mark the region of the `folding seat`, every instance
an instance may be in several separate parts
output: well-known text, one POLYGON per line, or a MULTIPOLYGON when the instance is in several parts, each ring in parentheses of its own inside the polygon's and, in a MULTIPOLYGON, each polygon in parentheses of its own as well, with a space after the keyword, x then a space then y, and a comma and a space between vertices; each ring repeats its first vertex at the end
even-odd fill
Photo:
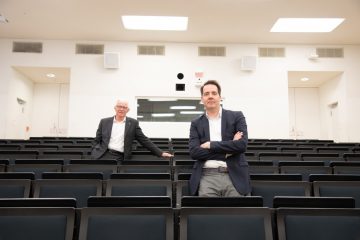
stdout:
POLYGON ((7 159, 0 159, 0 172, 6 172, 7 168, 7 165, 8 167, 10 161, 7 159))
POLYGON ((300 159, 297 153, 293 152, 269 152, 261 152, 257 155, 259 155, 259 160, 262 161, 273 161, 274 163, 274 165, 278 165, 278 162, 281 161, 299 161, 300 159))
POLYGON ((171 174, 169 173, 114 173, 110 175, 110 179, 136 179, 141 180, 139 179, 152 180, 171 180, 171 174))
POLYGON ((355 204, 356 208, 360 208, 360 180, 358 181, 314 181, 313 184, 314 195, 320 197, 351 197, 355 199, 355 204))
POLYGON ((118 162, 115 160, 70 160, 68 165, 64 165, 63 167, 63 171, 66 172, 99 172, 103 174, 104 179, 108 179, 111 174, 113 173, 117 173, 118 169, 118 162))
POLYGON ((21 145, 17 144, 0 144, 0 150, 8 150, 17 151, 21 149, 21 145))
MULTIPOLYGON (((55 175, 61 177, 62 174, 62 179, 41 179, 35 180, 33 184, 34 188, 34 198, 75 198, 77 202, 77 207, 81 208, 86 206, 88 197, 91 196, 102 196, 102 180, 98 178, 100 175, 95 176, 97 179, 93 178, 81 178, 81 173, 68 174, 66 173, 60 173, 55 175), (73 179, 67 179, 64 177, 72 177, 73 175, 73 179)), ((84 176, 93 177, 94 175, 85 173, 84 176)))
POLYGON ((272 181, 302 181, 302 175, 300 174, 250 174, 250 179, 253 180, 272 181))
POLYGON ((82 159, 84 154, 84 152, 82 151, 61 150, 57 150, 59 151, 44 151, 37 157, 40 159, 65 159, 69 160, 74 159, 82 159))
POLYGON ((261 173, 270 174, 278 174, 279 172, 279 168, 276 166, 258 166, 250 165, 249 168, 249 173, 252 174, 263 174, 261 173))
POLYGON ((334 174, 359 174, 360 176, 360 166, 334 166, 333 168, 334 174))
POLYGON ((72 198, 4 198, 0 199, 0 208, 9 207, 65 207, 76 208, 76 199, 72 198))
POLYGON ((0 198, 26 198, 30 197, 30 193, 31 181, 30 179, 0 179, 0 198))
POLYGON ((360 161, 360 153, 345 153, 343 156, 343 157, 345 160, 345 161, 349 162, 356 161, 360 161))
POLYGON ((173 211, 171 208, 155 207, 141 208, 103 207, 89 207, 81 209, 80 231, 79 240, 94 240, 98 239, 105 240, 131 239, 132 240, 174 240, 174 228, 173 211))
POLYGON ((24 144, 22 148, 24 150, 36 150, 41 152, 44 151, 57 151, 59 148, 59 146, 55 144, 24 144))
POLYGON ((10 164, 8 167, 8 172, 34 172, 35 174, 35 178, 37 179, 41 178, 42 173, 45 172, 61 172, 64 161, 62 160, 56 160, 52 159, 54 160, 16 160, 15 159, 14 164, 10 164))
POLYGON ((266 207, 273 207, 273 198, 276 196, 311 196, 311 186, 310 182, 300 181, 260 181, 255 180, 251 181, 252 191, 251 196, 259 196, 263 197, 264 205, 266 207))
POLYGON ((273 202, 273 208, 278 208, 282 207, 293 208, 355 208, 355 202, 354 198, 350 197, 312 197, 314 196, 306 197, 283 196, 281 197, 274 197, 273 202))
POLYGON ((6 159, 12 160, 19 159, 37 159, 38 155, 39 155, 39 151, 31 150, 0 150, 0 154, 1 158, 6 159))
POLYGON ((106 196, 167 196, 172 197, 172 184, 171 180, 151 180, 145 179, 147 180, 139 179, 109 179, 106 184, 106 196))
POLYGON ((183 207, 180 211, 180 240, 197 240, 201 239, 212 240, 224 239, 229 240, 247 239, 248 240, 272 240, 273 236, 271 220, 271 212, 269 208, 233 207, 224 208, 212 207, 203 207, 199 208, 195 207, 183 207))
POLYGON ((188 196, 183 196, 181 199, 181 208, 186 207, 263 207, 263 198, 259 196, 236 197, 210 197, 188 196))
POLYGON ((281 152, 289 152, 301 154, 304 153, 316 153, 315 148, 311 147, 312 146, 305 147, 301 147, 295 146, 297 147, 282 147, 280 148, 281 152))
POLYGON ((120 165, 118 169, 118 172, 121 173, 167 173, 171 174, 171 167, 166 165, 120 165))
POLYGON ((59 207, 45 207, 41 208, 37 207, 0 207, 0 239, 23 240, 23 239, 36 240, 72 240, 73 236, 75 213, 75 208, 59 207))
POLYGON ((144 207, 171 207, 172 205, 171 201, 171 197, 167 196, 91 196, 88 198, 87 205, 89 207, 144 207))
POLYGON ((344 157, 343 159, 338 153, 304 153, 300 154, 302 160, 305 161, 323 161, 327 167, 330 163, 332 161, 344 161, 344 157))
POLYGON ((278 234, 278 240, 317 240, 321 239, 332 240, 344 239, 349 240, 355 240, 359 239, 360 233, 360 209, 327 208, 280 208, 276 210, 278 234))
POLYGON ((312 174, 332 174, 332 168, 328 166, 281 166, 280 168, 280 172, 281 174, 285 174, 298 173, 302 175, 302 180, 304 181, 308 181, 309 179, 309 175, 312 174))

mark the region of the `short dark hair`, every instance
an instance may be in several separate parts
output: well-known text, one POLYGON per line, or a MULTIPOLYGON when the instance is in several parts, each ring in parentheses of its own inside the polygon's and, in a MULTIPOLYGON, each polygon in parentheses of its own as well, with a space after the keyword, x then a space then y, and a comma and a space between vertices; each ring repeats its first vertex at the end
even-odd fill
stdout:
POLYGON ((203 90, 204 86, 209 85, 214 85, 216 86, 218 90, 219 96, 221 96, 221 87, 219 83, 215 80, 209 80, 207 81, 202 85, 200 89, 201 95, 202 97, 203 93, 203 90))

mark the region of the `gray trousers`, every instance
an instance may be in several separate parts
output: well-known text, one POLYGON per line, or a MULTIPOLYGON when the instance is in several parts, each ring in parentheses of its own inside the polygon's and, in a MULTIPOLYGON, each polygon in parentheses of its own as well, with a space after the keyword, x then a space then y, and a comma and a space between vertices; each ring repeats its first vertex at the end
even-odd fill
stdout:
MULTIPOLYGON (((233 184, 228 173, 226 172, 207 171, 203 171, 203 173, 200 181, 199 192, 199 196, 202 197, 240 197, 244 196, 239 193, 238 193, 233 184)), ((246 195, 246 196, 250 196, 250 194, 246 195)))

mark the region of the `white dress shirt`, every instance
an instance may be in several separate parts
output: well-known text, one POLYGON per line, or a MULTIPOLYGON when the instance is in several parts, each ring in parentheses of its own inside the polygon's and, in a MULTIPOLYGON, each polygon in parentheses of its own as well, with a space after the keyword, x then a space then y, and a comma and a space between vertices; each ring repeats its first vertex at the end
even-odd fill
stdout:
POLYGON ((111 135, 108 147, 109 149, 121 152, 124 152, 124 142, 125 126, 126 116, 123 121, 119 122, 120 121, 116 121, 116 117, 114 117, 113 124, 112 128, 111 135))

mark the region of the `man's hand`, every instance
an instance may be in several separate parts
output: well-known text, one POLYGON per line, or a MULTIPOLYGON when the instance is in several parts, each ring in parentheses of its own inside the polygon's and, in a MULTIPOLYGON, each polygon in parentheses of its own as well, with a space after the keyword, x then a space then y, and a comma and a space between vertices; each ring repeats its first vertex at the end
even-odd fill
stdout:
POLYGON ((239 131, 237 132, 236 133, 233 138, 233 140, 240 140, 242 138, 243 134, 244 133, 239 131))
POLYGON ((208 141, 200 145, 200 147, 206 149, 210 149, 210 141, 208 141))
POLYGON ((167 152, 163 152, 162 155, 162 157, 166 158, 170 158, 174 156, 174 155, 171 154, 167 152))

